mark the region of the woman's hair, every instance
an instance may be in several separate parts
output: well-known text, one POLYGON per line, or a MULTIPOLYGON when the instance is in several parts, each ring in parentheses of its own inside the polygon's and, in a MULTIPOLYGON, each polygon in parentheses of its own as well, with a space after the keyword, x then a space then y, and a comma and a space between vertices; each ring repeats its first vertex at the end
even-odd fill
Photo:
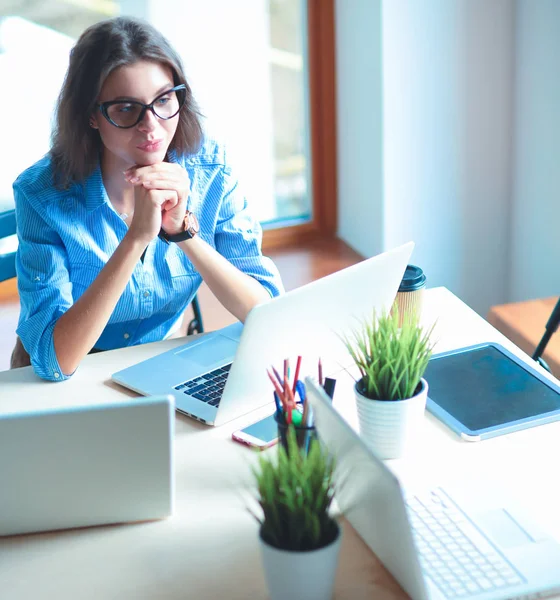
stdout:
POLYGON ((81 182, 91 174, 97 165, 102 144, 98 131, 89 125, 90 116, 94 113, 102 85, 112 71, 122 66, 130 65, 142 60, 154 61, 169 67, 173 74, 174 85, 186 84, 186 101, 180 112, 177 130, 169 148, 179 155, 197 152, 202 140, 202 128, 199 118, 199 113, 190 88, 186 81, 180 57, 163 35, 150 25, 142 21, 124 17, 119 17, 97 23, 84 31, 71 51, 69 65, 58 100, 55 126, 52 135, 51 155, 55 183, 61 187, 67 187, 72 183, 81 182))

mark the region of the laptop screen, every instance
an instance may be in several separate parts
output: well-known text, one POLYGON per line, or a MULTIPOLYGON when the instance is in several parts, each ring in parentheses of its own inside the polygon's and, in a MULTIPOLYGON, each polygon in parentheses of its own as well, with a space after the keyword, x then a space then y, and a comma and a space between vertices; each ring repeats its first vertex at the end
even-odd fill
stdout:
POLYGON ((412 598, 426 598, 426 590, 400 485, 397 479, 384 463, 371 452, 357 434, 334 408, 325 392, 313 379, 308 377, 305 381, 307 394, 313 408, 318 435, 336 461, 335 480, 335 497, 340 508, 355 530, 394 576, 412 598))

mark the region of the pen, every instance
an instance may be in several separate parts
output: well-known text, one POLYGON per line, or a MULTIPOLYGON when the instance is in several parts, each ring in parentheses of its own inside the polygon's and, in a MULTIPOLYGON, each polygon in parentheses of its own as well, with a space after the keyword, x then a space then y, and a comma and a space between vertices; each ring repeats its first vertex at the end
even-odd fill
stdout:
POLYGON ((306 407, 308 407, 308 411, 306 416, 306 420, 304 422, 304 426, 309 428, 313 427, 313 423, 314 419, 313 414, 313 410, 309 403, 306 403, 306 407))
POLYGON ((300 398, 302 406, 304 406, 306 401, 306 397, 305 386, 303 382, 298 380, 296 383, 296 391, 300 398))
POLYGON ((293 410, 292 413, 292 424, 296 426, 296 427, 301 426, 303 418, 301 412, 297 410, 293 410))
POLYGON ((305 402, 303 409, 302 420, 302 426, 307 428, 311 428, 313 425, 313 418, 312 409, 309 402, 305 402))
POLYGON ((327 377, 325 380, 323 387, 324 390, 331 400, 333 399, 335 389, 336 381, 335 379, 327 377))
POLYGON ((305 403, 303 407, 302 422, 303 425, 306 426, 306 422, 308 414, 308 403, 305 403))
POLYGON ((280 403, 280 399, 277 393, 278 392, 274 392, 274 399, 276 407, 276 411, 278 416, 282 416, 283 415, 282 408, 280 403))

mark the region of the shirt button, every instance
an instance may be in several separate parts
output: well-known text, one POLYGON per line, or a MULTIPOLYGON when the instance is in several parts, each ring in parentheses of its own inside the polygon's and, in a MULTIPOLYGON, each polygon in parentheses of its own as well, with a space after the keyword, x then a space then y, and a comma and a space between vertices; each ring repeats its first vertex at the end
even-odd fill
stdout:
POLYGON ((56 380, 57 379, 60 378, 60 374, 58 372, 54 372, 54 376, 56 380))
POLYGON ((144 297, 146 297, 150 296, 150 291, 145 291, 143 294, 144 297))
POLYGON ((130 336, 129 333, 124 333, 124 339, 129 339, 130 336))

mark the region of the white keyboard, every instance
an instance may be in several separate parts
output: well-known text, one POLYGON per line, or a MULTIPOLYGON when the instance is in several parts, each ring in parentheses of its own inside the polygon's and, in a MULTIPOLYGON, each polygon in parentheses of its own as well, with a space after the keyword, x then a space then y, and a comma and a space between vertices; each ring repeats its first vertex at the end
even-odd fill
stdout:
POLYGON ((515 586, 526 581, 504 556, 480 531, 465 514, 441 488, 436 488, 422 495, 407 497, 407 504, 416 544, 419 551, 422 569, 447 598, 459 598, 515 586))

